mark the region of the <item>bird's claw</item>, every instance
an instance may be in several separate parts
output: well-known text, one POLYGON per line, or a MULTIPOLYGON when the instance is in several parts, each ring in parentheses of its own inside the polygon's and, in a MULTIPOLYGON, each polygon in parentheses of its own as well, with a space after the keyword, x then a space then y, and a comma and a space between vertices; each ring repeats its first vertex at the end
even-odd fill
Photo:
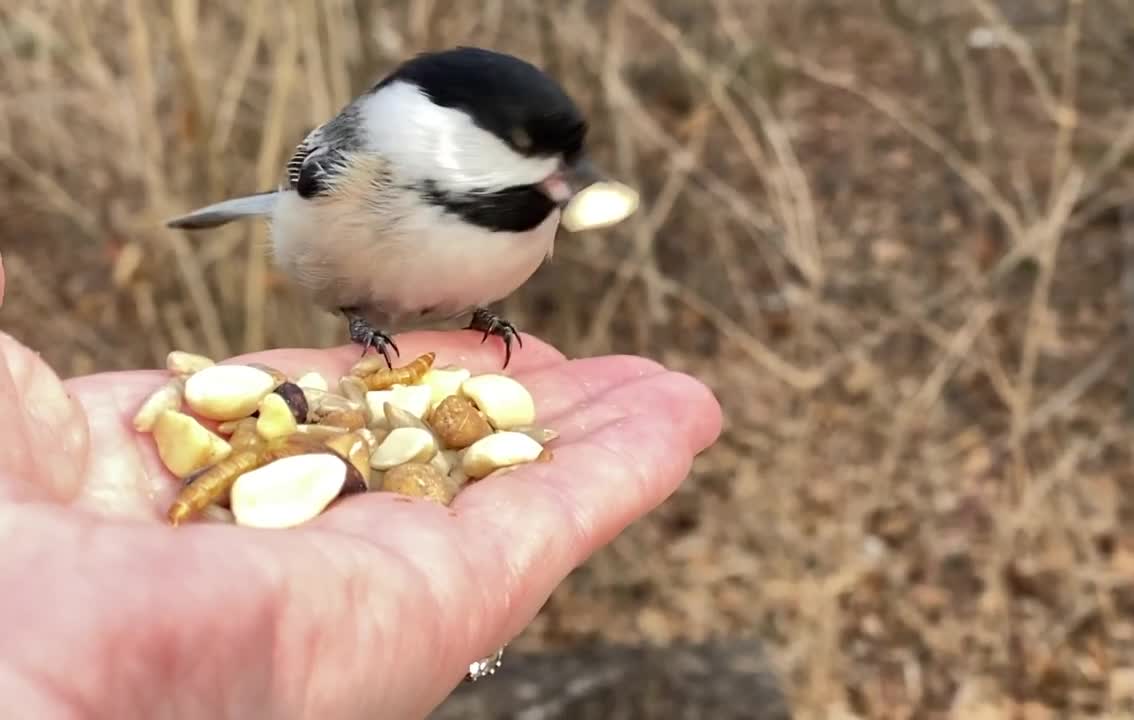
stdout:
POLYGON ((502 338, 505 346, 505 359, 503 367, 506 369, 509 365, 512 352, 512 342, 515 341, 519 348, 523 347, 522 338, 515 326, 489 310, 479 308, 474 311, 471 321, 466 329, 482 331, 482 344, 488 339, 489 335, 496 335, 502 338))
POLYGON ((384 357, 388 367, 392 368, 392 361, 388 349, 393 348, 396 355, 400 358, 400 351, 392 337, 385 332, 372 327, 369 322, 359 315, 348 313, 350 338, 352 342, 358 343, 363 346, 361 355, 365 356, 368 350, 372 347, 384 357))

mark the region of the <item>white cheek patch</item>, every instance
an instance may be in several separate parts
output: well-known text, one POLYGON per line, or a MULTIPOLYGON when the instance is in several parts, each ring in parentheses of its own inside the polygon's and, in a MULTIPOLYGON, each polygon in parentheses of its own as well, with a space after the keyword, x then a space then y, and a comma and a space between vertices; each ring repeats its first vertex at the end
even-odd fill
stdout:
POLYGON ((450 191, 499 190, 514 186, 540 183, 558 168, 558 158, 527 158, 515 152, 496 136, 480 128, 463 111, 434 105, 416 85, 396 81, 364 100, 361 106, 362 116, 371 148, 387 157, 400 174, 414 180, 430 180, 450 191))

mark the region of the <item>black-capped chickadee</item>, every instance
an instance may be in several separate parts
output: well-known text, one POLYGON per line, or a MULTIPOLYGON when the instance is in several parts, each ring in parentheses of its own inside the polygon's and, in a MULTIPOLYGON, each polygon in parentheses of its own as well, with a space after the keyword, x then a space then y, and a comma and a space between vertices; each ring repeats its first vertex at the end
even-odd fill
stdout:
POLYGON ((215 227, 240 218, 267 217, 270 229, 270 254, 274 263, 308 293, 316 304, 347 319, 351 341, 379 351, 390 365, 388 347, 400 354, 388 331, 473 314, 467 328, 502 337, 505 348, 504 368, 510 360, 513 340, 523 345, 514 326, 486 308, 521 287, 551 254, 563 207, 580 191, 603 178, 589 162, 584 146, 588 123, 560 85, 534 65, 507 54, 476 48, 463 47, 418 55, 404 63, 304 138, 286 165, 286 183, 275 190, 215 203, 168 222, 172 228, 195 229, 215 227))

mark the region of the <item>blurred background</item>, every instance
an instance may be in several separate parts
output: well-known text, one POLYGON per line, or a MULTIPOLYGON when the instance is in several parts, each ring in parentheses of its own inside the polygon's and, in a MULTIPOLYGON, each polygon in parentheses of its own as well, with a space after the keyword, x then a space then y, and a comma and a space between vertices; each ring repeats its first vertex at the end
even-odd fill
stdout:
POLYGON ((451 717, 509 717, 508 698, 526 697, 531 717, 616 717, 612 706, 583 715, 588 696, 627 703, 622 717, 780 717, 760 704, 782 691, 797 718, 1129 718, 1134 710, 1134 551, 1130 380, 1134 303, 1134 215, 1129 214, 1134 138, 1134 3, 1129 0, 563 0, 239 2, 232 0, 10 0, 0 7, 0 242, 9 285, 0 325, 37 350, 63 375, 159 366, 173 347, 221 357, 268 346, 342 344, 342 322, 304 307, 264 257, 264 226, 238 223, 193 237, 163 229, 164 219, 223 197, 273 187, 303 134, 412 52, 471 43, 520 54, 556 74, 592 117, 594 154, 602 165, 644 192, 641 212, 617 229, 561 238, 554 260, 505 306, 509 319, 576 356, 620 352, 644 354, 708 382, 725 406, 726 430, 677 494, 571 575, 515 645, 501 675, 458 692, 451 717))

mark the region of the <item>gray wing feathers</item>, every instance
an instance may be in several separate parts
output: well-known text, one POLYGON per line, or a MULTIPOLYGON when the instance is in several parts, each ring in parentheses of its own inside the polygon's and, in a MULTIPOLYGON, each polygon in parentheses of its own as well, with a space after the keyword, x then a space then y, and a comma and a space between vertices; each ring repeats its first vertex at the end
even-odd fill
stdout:
MULTIPOLYGON (((342 154, 360 148, 363 143, 363 132, 359 124, 359 109, 352 103, 330 121, 310 131, 294 150, 286 165, 287 189, 297 191, 301 197, 310 197, 327 192, 330 180, 342 169, 342 154)), ((199 209, 167 222, 167 227, 183 229, 199 229, 216 227, 241 218, 270 215, 278 198, 278 190, 254 195, 226 200, 199 209)))
POLYGON ((219 226, 238 219, 269 215, 272 211, 278 198, 278 192, 272 191, 253 195, 225 200, 204 207, 187 214, 171 220, 166 223, 168 227, 182 229, 201 229, 219 226))

